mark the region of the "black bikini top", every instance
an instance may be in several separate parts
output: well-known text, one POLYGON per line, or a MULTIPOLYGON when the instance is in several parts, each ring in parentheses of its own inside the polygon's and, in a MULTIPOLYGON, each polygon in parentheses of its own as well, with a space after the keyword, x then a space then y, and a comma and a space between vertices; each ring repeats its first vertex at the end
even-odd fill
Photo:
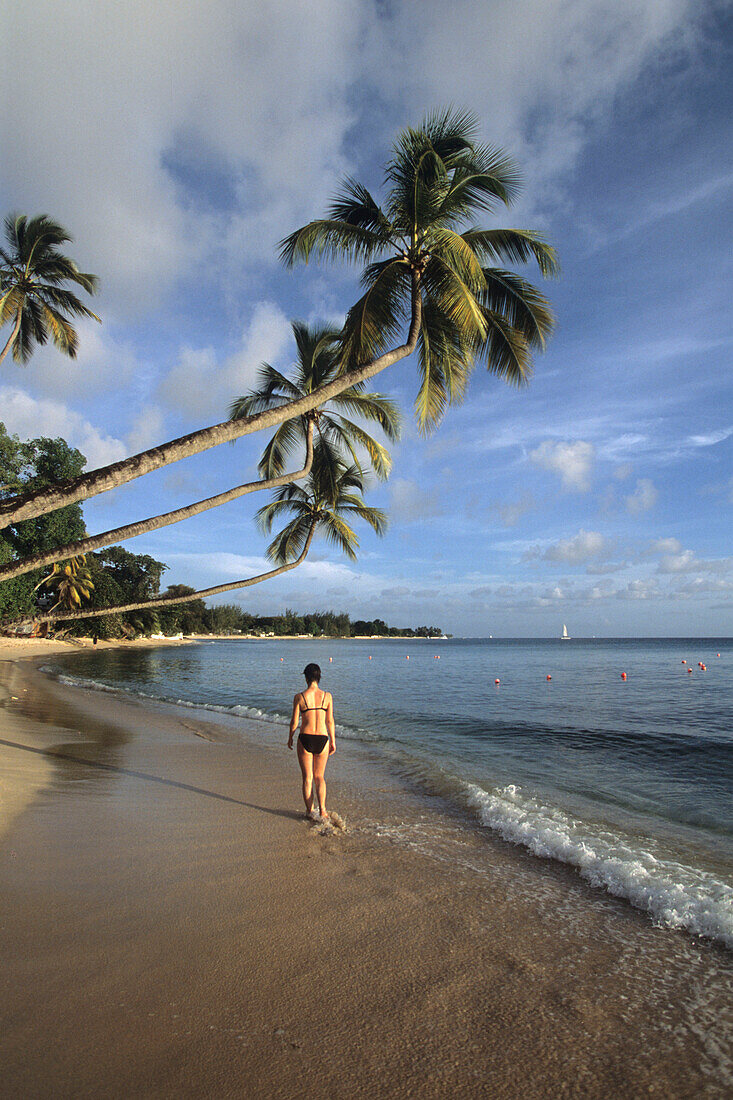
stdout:
POLYGON ((305 711, 322 710, 327 710, 328 708, 325 704, 325 700, 327 696, 327 692, 323 692, 323 697, 321 705, 316 707, 309 707, 305 705, 305 700, 304 695, 305 694, 301 693, 301 698, 302 702, 301 709, 305 711))

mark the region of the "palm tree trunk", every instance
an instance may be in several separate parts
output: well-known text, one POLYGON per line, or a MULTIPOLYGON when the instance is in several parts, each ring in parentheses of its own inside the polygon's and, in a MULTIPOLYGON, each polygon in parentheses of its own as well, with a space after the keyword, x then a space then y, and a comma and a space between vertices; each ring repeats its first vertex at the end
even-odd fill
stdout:
POLYGON ((141 610, 149 610, 191 601, 195 599, 204 598, 235 589, 252 586, 294 569, 306 559, 317 526, 314 521, 307 537, 303 550, 298 558, 292 562, 254 577, 212 587, 183 596, 170 597, 101 609, 67 613, 43 615, 3 625, 22 625, 29 622, 37 623, 74 620, 118 614, 141 610))
POLYGON ((9 338, 0 354, 0 364, 3 361, 20 331, 22 320, 22 310, 19 309, 13 329, 9 338))
POLYGON ((59 508, 115 488, 159 468, 248 434, 265 429, 311 411, 350 387, 365 381, 412 353, 417 345, 422 309, 419 273, 413 272, 411 322, 406 343, 361 366, 346 372, 333 381, 306 395, 275 410, 268 410, 240 420, 223 422, 197 431, 73 479, 62 485, 29 492, 0 504, 0 524, 5 526, 42 515, 59 508))
POLYGON ((182 508, 80 540, 60 548, 38 554, 0 567, 0 583, 39 568, 67 558, 77 556, 175 523, 237 499, 242 496, 259 490, 273 488, 304 478, 309 474, 312 465, 314 421, 309 417, 306 436, 306 462, 302 469, 273 478, 247 483, 182 508))

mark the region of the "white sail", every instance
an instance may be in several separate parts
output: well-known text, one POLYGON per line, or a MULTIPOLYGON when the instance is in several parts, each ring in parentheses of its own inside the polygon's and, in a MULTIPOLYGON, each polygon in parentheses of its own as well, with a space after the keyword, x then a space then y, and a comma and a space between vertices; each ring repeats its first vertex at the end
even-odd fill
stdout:
POLYGON ((563 624, 563 628, 561 636, 562 640, 570 640, 570 636, 568 635, 567 628, 566 624, 563 624))

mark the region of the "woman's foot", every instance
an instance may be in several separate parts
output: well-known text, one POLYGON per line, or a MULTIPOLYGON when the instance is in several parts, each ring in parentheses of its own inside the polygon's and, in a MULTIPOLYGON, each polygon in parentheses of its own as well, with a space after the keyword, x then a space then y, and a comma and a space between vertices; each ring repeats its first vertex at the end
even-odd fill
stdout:
POLYGON ((320 812, 320 816, 321 820, 326 821, 330 820, 330 816, 328 812, 329 811, 323 810, 320 812))

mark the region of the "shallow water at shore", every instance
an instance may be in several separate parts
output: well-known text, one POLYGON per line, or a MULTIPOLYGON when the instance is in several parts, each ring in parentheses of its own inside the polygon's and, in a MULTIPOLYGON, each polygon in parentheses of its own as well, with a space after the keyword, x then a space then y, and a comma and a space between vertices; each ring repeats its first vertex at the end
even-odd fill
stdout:
MULTIPOLYGON (((265 717, 283 725, 304 664, 316 657, 324 669, 324 685, 334 692, 343 755, 360 764, 368 762, 449 812, 533 853, 571 865, 591 884, 631 902, 661 924, 702 934, 733 948, 733 649, 725 640, 676 639, 604 642, 397 641, 221 641, 172 650, 110 651, 49 662, 56 675, 225 714, 245 733, 245 718, 265 717)), ((260 736, 274 737, 268 724, 260 736)))

